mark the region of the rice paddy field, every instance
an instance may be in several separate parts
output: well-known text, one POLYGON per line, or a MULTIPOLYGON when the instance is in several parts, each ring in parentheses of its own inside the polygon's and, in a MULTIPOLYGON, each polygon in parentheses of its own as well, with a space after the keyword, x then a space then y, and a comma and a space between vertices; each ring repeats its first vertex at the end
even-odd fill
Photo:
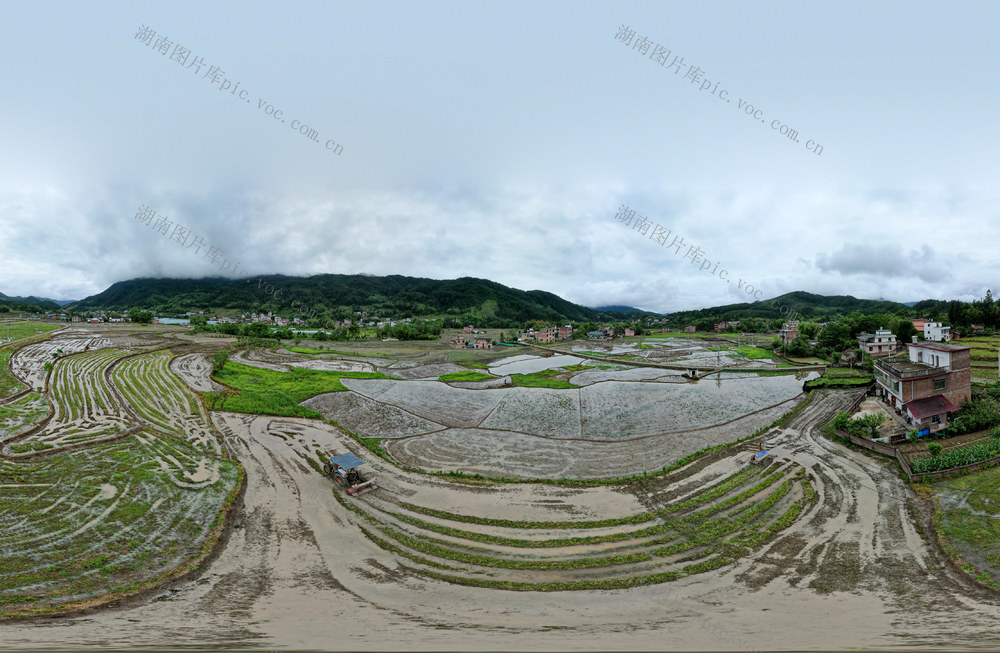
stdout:
POLYGON ((27 389, 0 406, 0 547, 0 617, 39 615, 83 608, 134 595, 192 572, 211 552, 223 532, 224 519, 235 498, 243 474, 239 463, 228 458, 200 400, 170 369, 170 350, 144 351, 116 345, 105 337, 56 336, 48 341, 29 345, 12 354, 8 373, 27 389))
POLYGON ((64 327, 64 325, 47 323, 36 321, 27 321, 5 320, 0 322, 0 346, 15 341, 34 336, 51 332, 64 327))
MULTIPOLYGON (((442 343, 389 345, 341 355, 320 347, 236 350, 220 372, 211 372, 212 345, 160 335, 72 334, 20 358, 26 371, 43 369, 40 389, 10 373, 16 391, 0 401, 0 618, 52 615, 114 603, 119 609, 64 616, 46 624, 2 624, 4 646, 39 649, 123 642, 134 648, 321 649, 345 640, 364 648, 586 648, 765 649, 779 630, 789 648, 991 643, 1000 601, 947 564, 927 536, 930 524, 889 461, 874 460, 822 437, 823 426, 864 395, 864 388, 802 390, 816 372, 728 371, 695 380, 675 370, 512 352, 455 359, 442 343), (345 495, 321 469, 328 456, 349 452, 361 457, 377 488, 356 498, 345 495), (70 339, 106 338, 71 350, 70 339)), ((956 485, 949 536, 976 549, 993 540, 975 521, 991 507, 956 485)), ((970 567, 983 574, 992 561, 968 557, 970 567)))
POLYGON ((1000 349, 1000 336, 973 336, 952 341, 954 344, 971 348, 970 354, 973 382, 992 383, 1000 379, 1000 370, 998 370, 998 349, 1000 349))

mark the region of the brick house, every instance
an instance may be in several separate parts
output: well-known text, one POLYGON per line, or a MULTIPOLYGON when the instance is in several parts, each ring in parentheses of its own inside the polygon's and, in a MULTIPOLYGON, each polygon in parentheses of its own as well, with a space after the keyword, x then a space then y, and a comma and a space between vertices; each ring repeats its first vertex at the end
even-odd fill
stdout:
POLYGON ((696 333, 696 327, 692 325, 690 325, 685 327, 684 332, 687 333, 696 333))
POLYGON ((572 325, 566 325, 564 326, 558 327, 558 331, 557 336, 560 340, 566 340, 571 339, 573 331, 572 325))
POLYGON ((907 343, 908 354, 881 358, 875 361, 875 377, 877 384, 877 395, 915 426, 922 435, 947 427, 949 416, 971 397, 971 377, 970 356, 971 348, 945 343, 926 341, 922 342, 907 343))
POLYGON ((779 337, 781 344, 791 344, 798 335, 799 333, 799 323, 796 321, 792 321, 783 324, 779 337))
POLYGON ((916 318, 911 320, 912 323, 916 330, 920 334, 924 336, 925 326, 928 321, 926 318, 916 318))
POLYGON ((536 332, 535 336, 536 342, 554 342, 557 338, 557 329, 554 327, 544 327, 536 332))
POLYGON ((468 325, 463 327, 463 333, 471 333, 475 332, 475 327, 472 325, 468 325))
POLYGON ((898 348, 897 338, 892 332, 883 328, 879 328, 875 334, 859 334, 858 338, 859 346, 863 352, 874 358, 891 355, 897 352, 898 348))
POLYGON ((631 337, 635 336, 635 332, 633 329, 627 328, 624 331, 625 338, 626 337, 631 337))
POLYGON ((488 338, 476 338, 472 348, 479 349, 489 349, 494 348, 494 344, 492 340, 488 338))

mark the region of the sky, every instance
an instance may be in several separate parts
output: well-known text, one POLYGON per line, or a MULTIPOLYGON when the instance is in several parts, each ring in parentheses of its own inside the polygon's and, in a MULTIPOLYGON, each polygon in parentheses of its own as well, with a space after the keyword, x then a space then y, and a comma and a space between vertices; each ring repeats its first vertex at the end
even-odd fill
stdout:
POLYGON ((1000 262, 991 249, 1000 239, 997 175, 1000 3, 594 2, 27 2, 0 0, 0 99, 0 293, 77 300, 130 278, 332 273, 487 278, 522 290, 542 289, 588 307, 616 304, 663 312, 766 299, 796 290, 907 302, 928 298, 973 300, 1000 288, 1000 262))

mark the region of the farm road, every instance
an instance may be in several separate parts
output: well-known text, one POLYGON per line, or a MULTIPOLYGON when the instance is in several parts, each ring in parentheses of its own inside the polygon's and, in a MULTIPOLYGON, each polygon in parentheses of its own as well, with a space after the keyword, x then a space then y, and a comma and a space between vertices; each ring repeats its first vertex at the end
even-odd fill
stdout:
POLYGON ((368 454, 332 428, 309 420, 213 414, 230 447, 247 468, 248 484, 244 506, 225 549, 199 580, 178 587, 141 606, 48 622, 0 626, 0 649, 23 648, 210 647, 270 649, 581 649, 827 649, 852 647, 986 646, 994 642, 1000 616, 997 599, 963 581, 938 559, 912 524, 909 491, 889 466, 821 438, 815 428, 856 396, 850 391, 819 391, 816 400, 772 439, 775 456, 804 464, 814 477, 820 501, 774 542, 732 566, 675 582, 629 590, 527 593, 460 587, 411 575, 358 531, 356 517, 332 498, 331 483, 305 462, 319 450, 332 453, 352 449, 367 460, 385 492, 414 503, 471 514, 528 519, 626 515, 642 510, 637 498, 609 487, 580 490, 536 485, 469 488, 397 470, 368 454))

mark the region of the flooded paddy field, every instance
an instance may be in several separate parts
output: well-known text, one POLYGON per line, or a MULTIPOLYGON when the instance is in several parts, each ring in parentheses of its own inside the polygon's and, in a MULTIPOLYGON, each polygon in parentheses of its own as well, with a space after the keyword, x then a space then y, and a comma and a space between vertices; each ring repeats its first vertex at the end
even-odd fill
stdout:
MULTIPOLYGON (((120 343, 70 356, 54 368, 80 357, 80 385, 43 393, 67 415, 58 424, 90 419, 96 429, 117 414, 140 429, 117 441, 0 463, 0 519, 6 564, 0 572, 0 597, 76 598, 89 612, 0 623, 1 649, 145 648, 278 650, 352 648, 385 650, 552 649, 707 650, 990 647, 1000 622, 1000 600, 951 564, 931 539, 929 509, 888 464, 823 438, 819 430, 858 398, 858 391, 820 390, 789 420, 765 434, 772 452, 764 465, 749 465, 755 442, 723 448, 666 474, 635 481, 593 485, 469 482, 411 470, 375 455, 342 429, 318 419, 202 411, 194 393, 212 385, 201 353, 169 341, 163 349, 131 349, 120 343), (379 489, 349 498, 318 470, 323 456, 350 452, 363 458, 379 489), (210 558, 184 577, 158 578, 207 542, 240 469, 245 476, 245 490, 210 558), (143 582, 142 578, 163 581, 101 609, 101 583, 143 582), (63 586, 43 574, 60 566, 74 571, 63 586), (101 383, 110 394, 98 402, 101 383)), ((734 413, 774 399, 758 413, 768 424, 802 400, 790 380, 755 388, 742 379, 676 384, 647 379, 606 379, 571 388, 456 389, 426 376, 413 379, 342 378, 345 390, 320 395, 304 402, 364 437, 380 438, 392 457, 403 457, 405 445, 446 433, 450 437, 409 456, 434 456, 467 466, 487 453, 507 460, 475 464, 513 469, 533 464, 552 477, 607 478, 694 439, 730 442, 749 433, 739 420, 718 424, 712 410, 680 420, 644 393, 701 387, 708 398, 732 386, 734 413), (643 437, 644 429, 669 421, 694 428, 643 437), (617 438, 582 437, 625 427, 633 430, 617 438), (582 447, 565 456, 558 446, 582 447)), ((22 610, 25 603, 7 600, 0 611, 22 610)))

